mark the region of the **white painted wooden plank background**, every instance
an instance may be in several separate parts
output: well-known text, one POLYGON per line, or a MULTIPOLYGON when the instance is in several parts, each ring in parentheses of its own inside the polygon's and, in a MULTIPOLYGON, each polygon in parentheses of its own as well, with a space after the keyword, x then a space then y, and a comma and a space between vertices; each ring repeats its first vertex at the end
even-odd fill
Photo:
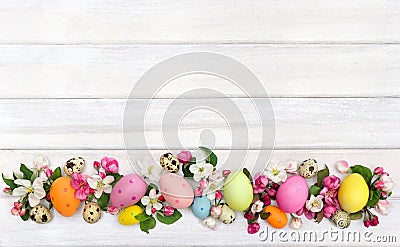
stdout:
MULTIPOLYGON (((252 45, 232 44, 218 45, 203 45, 90 45, 0 45, 0 98, 126 98, 140 76, 149 68, 169 57, 188 52, 203 51, 215 52, 233 57, 252 70, 264 86, 269 96, 276 97, 396 97, 400 96, 400 88, 397 81, 400 76, 400 47, 396 45, 278 45, 252 45)), ((158 98, 174 97, 189 89, 199 85, 221 91, 229 96, 242 97, 244 93, 223 80, 210 76, 191 75, 174 80, 157 95, 158 98)))
MULTIPOLYGON (((400 2, 391 0, 377 1, 315 1, 210 1, 100 1, 0 0, 0 172, 10 173, 21 162, 29 163, 36 154, 45 154, 57 167, 74 155, 81 155, 91 162, 105 155, 117 157, 121 162, 123 171, 130 172, 122 138, 122 125, 124 101, 137 80, 147 69, 166 58, 192 51, 211 51, 231 56, 244 64, 257 75, 272 99, 276 121, 276 149, 272 155, 272 160, 315 158, 331 167, 337 160, 344 159, 369 166, 384 165, 398 182, 400 175, 398 167, 400 154, 399 139, 400 52, 399 48, 400 2)), ((25 246, 33 243, 20 236, 36 236, 38 245, 77 245, 77 240, 64 237, 76 235, 80 245, 249 245, 269 245, 246 233, 246 224, 241 216, 234 225, 224 226, 214 232, 202 227, 189 211, 185 211, 181 223, 168 227, 160 225, 148 236, 133 227, 120 227, 113 216, 106 215, 100 223, 90 226, 84 223, 78 214, 71 218, 63 218, 57 215, 51 225, 39 226, 31 222, 24 224, 9 214, 12 200, 2 195, 0 199, 1 224, 8 227, 0 229, 0 246, 25 246), (105 229, 109 234, 100 239, 96 233, 105 229)), ((223 92, 242 108, 244 117, 249 125, 251 148, 256 148, 259 132, 255 112, 241 91, 231 87, 226 81, 202 75, 186 77, 173 81, 156 96, 149 113, 149 146, 157 155, 162 153, 159 127, 165 105, 182 92, 200 85, 223 92)), ((200 132, 204 127, 213 130, 217 138, 217 152, 222 162, 230 152, 222 149, 241 149, 245 147, 230 147, 229 130, 217 116, 202 112, 181 126, 180 135, 190 147, 198 146, 200 132)), ((381 218, 380 228, 368 229, 375 235, 400 235, 398 210, 400 206, 399 188, 395 187, 391 216, 381 218)), ((182 104, 201 104, 205 99, 223 103, 225 99, 210 99, 208 95, 198 95, 198 99, 183 99, 182 104)), ((329 230, 332 225, 326 221, 319 226, 307 221, 302 230, 329 230)), ((250 167, 256 162, 257 151, 250 151, 246 164, 250 167)), ((299 246, 314 246, 339 244, 327 241, 320 243, 292 243, 299 246)), ((339 245, 373 246, 377 243, 344 242, 339 245)), ((366 231, 359 222, 351 225, 350 230, 366 231)), ((139 105, 147 95, 143 93, 136 101, 139 105)), ((239 123, 235 117, 231 125, 236 129, 239 123)), ((133 150, 140 158, 143 150, 133 150)), ((260 100, 267 100, 261 95, 253 95, 260 100)), ((274 245, 288 245, 275 240, 274 245)))

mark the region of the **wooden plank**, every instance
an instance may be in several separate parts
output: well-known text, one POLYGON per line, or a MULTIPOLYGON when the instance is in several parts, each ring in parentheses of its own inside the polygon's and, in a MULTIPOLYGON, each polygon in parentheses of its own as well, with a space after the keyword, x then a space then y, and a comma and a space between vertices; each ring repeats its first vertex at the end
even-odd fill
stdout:
MULTIPOLYGON (((141 233, 138 226, 124 227, 118 224, 116 217, 104 214, 99 223, 91 225, 84 222, 81 217, 82 206, 73 217, 65 218, 54 212, 54 219, 49 225, 38 225, 30 221, 24 223, 10 214, 9 209, 11 208, 13 199, 3 194, 0 198, 0 215, 3 224, 7 226, 7 233, 2 236, 0 244, 7 246, 25 246, 34 239, 36 244, 59 245, 62 238, 62 245, 75 245, 78 238, 80 245, 152 245, 156 243, 161 243, 166 246, 184 245, 188 243, 192 245, 217 245, 221 246, 232 245, 255 245, 264 246, 268 244, 287 246, 288 242, 281 242, 276 234, 272 242, 271 236, 265 241, 260 241, 258 236, 247 234, 247 225, 241 213, 237 213, 237 220, 231 225, 219 224, 217 230, 213 231, 203 227, 198 219, 194 217, 190 210, 182 210, 183 217, 177 224, 166 226, 158 223, 156 228, 148 235, 141 233), (108 233, 103 233, 106 228, 108 233), (75 236, 70 238, 65 236, 75 236)), ((340 243, 341 246, 376 246, 376 241, 380 238, 391 236, 396 236, 396 242, 379 243, 385 246, 398 246, 400 230, 397 226, 400 219, 396 212, 400 209, 399 190, 398 185, 393 192, 395 197, 391 201, 391 211, 387 217, 380 216, 380 226, 372 228, 364 228, 361 221, 353 221, 350 227, 343 231, 339 230, 339 236, 345 235, 334 242, 336 234, 331 238, 328 234, 322 239, 323 231, 337 231, 333 224, 325 219, 319 224, 303 219, 304 224, 299 233, 304 236, 315 230, 319 240, 310 239, 305 242, 301 241, 293 242, 289 240, 290 244, 297 246, 316 246, 340 243), (360 234, 360 240, 352 238, 355 233, 358 237, 358 230, 360 234), (370 243, 365 236, 370 236, 370 243), (351 235, 350 241, 346 238, 351 235)), ((352 164, 360 163, 373 167, 378 164, 385 167, 397 181, 400 177, 400 173, 397 167, 397 158, 400 154, 400 150, 282 150, 274 151, 271 160, 275 162, 290 159, 301 160, 312 157, 329 166, 333 174, 338 174, 333 167, 336 161, 342 159, 348 160, 352 164)), ((90 164, 95 160, 99 160, 104 155, 118 158, 122 173, 131 172, 125 152, 121 150, 1 150, 0 154, 0 172, 10 173, 21 161, 29 165, 36 154, 46 155, 54 166, 62 164, 68 159, 76 155, 83 156, 90 164)), ((215 150, 221 162, 229 155, 231 151, 215 150)), ((248 165, 256 160, 257 152, 251 150, 248 156, 248 165)), ((135 157, 142 158, 145 152, 141 150, 135 150, 135 157)), ((158 156, 162 154, 163 150, 153 150, 152 154, 158 156)), ((290 237, 291 230, 287 225, 283 230, 290 237)), ((263 231, 268 225, 264 222, 260 221, 263 231)), ((90 173, 94 171, 87 167, 85 172, 90 173)), ((237 155, 238 151, 233 151, 233 155, 237 155)), ((269 226, 269 235, 273 229, 269 226)))
MULTIPOLYGON (((45 45, 41 46, 29 45, 0 45, 0 98, 126 98, 140 77, 149 69, 158 63, 173 56, 189 52, 209 51, 227 55, 244 64, 258 77, 268 94, 273 97, 400 97, 400 88, 397 80, 400 76, 400 47, 396 45, 231 45, 163 45, 101 46, 45 45)), ((160 90, 156 97, 161 98, 173 98, 189 90, 201 87, 213 89, 231 97, 242 97, 246 95, 243 91, 229 81, 214 76, 197 74, 181 77, 170 82, 160 90)), ((150 93, 140 91, 137 97, 148 98, 150 93)), ((266 97, 261 93, 255 93, 253 97, 266 97)), ((208 96, 198 94, 197 97, 208 96)))
POLYGON ((333 42, 384 43, 399 42, 400 36, 398 29, 400 7, 397 1, 356 0, 352 1, 308 1, 302 0, 288 3, 288 1, 230 1, 174 1, 166 4, 161 1, 151 2, 142 0, 125 2, 84 0, 79 2, 46 0, 42 1, 21 0, 13 1, 1 0, 0 5, 0 43, 54 43, 58 44, 71 43, 162 43, 221 42, 225 43, 240 42, 284 43, 291 42, 306 43, 333 42))
MULTIPOLYGON (((399 110, 400 98, 317 98, 313 99, 301 98, 271 98, 275 119, 275 149, 351 148, 399 148, 399 139, 400 117, 399 110)), ((3 119, 0 123, 0 149, 39 149, 43 148, 58 149, 123 149, 123 123, 125 100, 106 99, 56 100, 16 100, 0 100, 0 115, 3 119)), ((181 143, 187 147, 196 147, 200 144, 200 137, 205 129, 210 129, 216 139, 215 147, 219 149, 256 149, 260 147, 262 132, 258 113, 269 109, 256 109, 251 100, 243 98, 221 99, 154 99, 148 106, 145 99, 132 100, 138 108, 134 111, 130 110, 132 127, 131 133, 136 142, 129 145, 130 149, 164 149, 165 135, 179 136, 181 143), (198 109, 187 114, 187 109, 212 105, 225 109, 236 105, 241 113, 237 114, 231 111, 218 113, 205 109, 198 109), (144 127, 138 120, 146 110, 145 130, 146 146, 139 139, 144 127), (244 128, 248 130, 248 137, 230 135, 244 128), (174 124, 164 119, 166 110, 168 110, 168 117, 173 116, 174 124), (244 138, 241 142, 232 147, 232 140, 239 140, 233 138, 244 138)), ((170 149, 178 148, 177 144, 172 144, 167 140, 170 149)), ((265 103, 268 99, 260 98, 253 101, 265 103)))

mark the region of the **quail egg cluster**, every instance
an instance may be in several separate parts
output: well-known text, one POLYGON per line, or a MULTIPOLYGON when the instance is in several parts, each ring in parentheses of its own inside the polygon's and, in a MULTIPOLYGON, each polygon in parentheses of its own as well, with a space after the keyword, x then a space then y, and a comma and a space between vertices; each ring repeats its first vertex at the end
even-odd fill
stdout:
POLYGON ((303 161, 300 165, 298 171, 300 176, 304 177, 305 178, 311 178, 315 176, 317 174, 318 170, 318 164, 316 160, 314 159, 310 159, 303 161))
POLYGON ((64 168, 65 175, 66 174, 70 176, 74 173, 81 173, 83 170, 85 166, 85 160, 81 157, 75 157, 70 159, 65 163, 64 168))

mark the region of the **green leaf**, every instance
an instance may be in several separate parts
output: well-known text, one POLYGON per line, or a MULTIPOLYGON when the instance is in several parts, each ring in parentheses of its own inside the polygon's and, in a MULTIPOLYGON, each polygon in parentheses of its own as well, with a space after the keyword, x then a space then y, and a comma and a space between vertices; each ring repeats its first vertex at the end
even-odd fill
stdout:
POLYGON ((153 216, 149 216, 146 220, 142 221, 140 221, 140 228, 142 231, 147 233, 148 234, 149 234, 149 230, 154 229, 156 225, 156 221, 153 216))
POLYGON ((194 175, 195 174, 191 173, 189 169, 190 165, 193 165, 189 163, 188 164, 184 164, 182 170, 184 174, 184 177, 193 177, 194 175))
POLYGON ((243 168, 243 173, 247 176, 250 181, 252 181, 252 177, 250 173, 247 168, 243 168))
POLYGON ((111 182, 111 186, 114 187, 114 185, 124 176, 118 173, 114 173, 116 174, 108 174, 114 177, 114 180, 112 184, 111 182))
POLYGON ((351 167, 350 168, 352 172, 353 173, 357 173, 361 175, 365 180, 368 186, 371 182, 373 176, 371 170, 368 168, 364 166, 360 165, 356 165, 351 167))
POLYGON ((109 203, 110 195, 106 193, 103 193, 101 197, 97 199, 97 203, 101 209, 101 210, 106 211, 109 205, 109 203))
POLYGON ((319 194, 321 190, 321 188, 315 185, 312 185, 309 189, 309 195, 313 195, 315 196, 319 195, 319 194))
POLYGON ((202 150, 208 155, 207 162, 211 164, 215 167, 217 165, 218 159, 217 157, 209 148, 201 146, 202 147, 198 147, 202 150))
POLYGON ((14 180, 12 179, 5 178, 4 174, 2 174, 2 178, 3 180, 12 190, 18 187, 14 182, 14 180))
POLYGON ((391 196, 392 195, 392 191, 391 191, 387 193, 387 198, 391 196))
POLYGON ((325 164, 325 169, 318 171, 317 176, 317 183, 318 187, 320 187, 321 188, 323 184, 323 181, 325 177, 329 176, 329 169, 325 164))
POLYGON ((353 220, 357 220, 362 218, 363 216, 362 211, 357 211, 359 212, 351 213, 350 214, 350 219, 353 220))
POLYGON ((24 179, 31 180, 33 173, 28 167, 25 167, 27 166, 21 163, 20 170, 24 175, 24 179))
POLYGON ((142 221, 148 220, 147 219, 151 216, 149 216, 144 212, 141 213, 135 216, 136 219, 141 222, 142 221))
POLYGON ((157 219, 162 223, 169 225, 174 223, 182 217, 182 215, 176 208, 171 216, 166 216, 165 214, 161 213, 157 213, 157 219))
POLYGON ((21 219, 24 221, 27 221, 29 218, 29 211, 28 209, 22 217, 21 215, 21 219))
POLYGON ((158 192, 158 188, 157 185, 156 185, 152 183, 151 183, 147 186, 146 193, 146 194, 150 194, 149 193, 152 189, 156 189, 158 192))
POLYGON ((192 164, 196 164, 196 157, 192 157, 190 161, 187 163, 191 165, 192 164))
POLYGON ((373 207, 378 203, 381 196, 382 191, 380 190, 370 190, 369 199, 368 203, 367 201, 367 206, 369 207, 373 207))
POLYGON ((47 183, 43 183, 43 187, 46 192, 49 192, 51 187, 51 185, 47 183))
POLYGON ((266 213, 265 212, 261 212, 260 214, 260 218, 264 220, 265 220, 270 216, 270 212, 266 213))
POLYGON ((61 177, 62 173, 61 175, 61 169, 62 168, 58 167, 53 171, 53 173, 51 177, 51 178, 54 182, 57 178, 61 177))

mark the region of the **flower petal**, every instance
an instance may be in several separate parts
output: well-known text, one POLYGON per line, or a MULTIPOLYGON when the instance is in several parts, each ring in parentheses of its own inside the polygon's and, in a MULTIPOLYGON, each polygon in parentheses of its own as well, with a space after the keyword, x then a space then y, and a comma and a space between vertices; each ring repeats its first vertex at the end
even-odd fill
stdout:
POLYGON ((33 193, 34 195, 37 199, 41 199, 45 197, 46 195, 46 193, 44 189, 42 188, 35 188, 33 193))
POLYGON ((152 215, 152 211, 151 213, 152 209, 152 205, 150 204, 149 203, 146 207, 146 211, 145 209, 147 215, 152 215))
POLYGON ((23 187, 18 187, 14 189, 12 193, 13 196, 25 196, 28 192, 27 188, 23 187))
POLYGON ((90 178, 87 179, 88 184, 90 188, 95 189, 97 188, 98 180, 95 178, 90 177, 90 178))
POLYGON ((148 205, 150 203, 150 199, 149 196, 144 196, 143 198, 142 196, 141 203, 144 205, 148 205))
POLYGON ((30 193, 28 196, 28 200, 31 207, 35 207, 36 206, 40 203, 40 199, 39 199, 36 197, 35 197, 33 193, 30 193))
POLYGON ((110 194, 112 191, 112 186, 107 184, 103 186, 103 191, 108 194, 110 194))
POLYGON ((109 185, 107 184, 112 184, 110 183, 114 182, 114 177, 112 176, 107 176, 103 179, 103 183, 109 185))
POLYGON ((96 198, 100 198, 102 194, 103 191, 101 190, 96 190, 94 193, 94 194, 96 198))
POLYGON ((149 193, 149 197, 153 199, 155 198, 156 194, 156 190, 155 189, 151 189, 149 193))
POLYGON ((160 210, 162 208, 162 204, 158 202, 154 203, 156 204, 153 204, 153 206, 156 210, 160 210))
POLYGON ((31 182, 29 180, 23 179, 16 179, 14 182, 15 184, 23 186, 23 187, 27 188, 31 187, 31 182))

